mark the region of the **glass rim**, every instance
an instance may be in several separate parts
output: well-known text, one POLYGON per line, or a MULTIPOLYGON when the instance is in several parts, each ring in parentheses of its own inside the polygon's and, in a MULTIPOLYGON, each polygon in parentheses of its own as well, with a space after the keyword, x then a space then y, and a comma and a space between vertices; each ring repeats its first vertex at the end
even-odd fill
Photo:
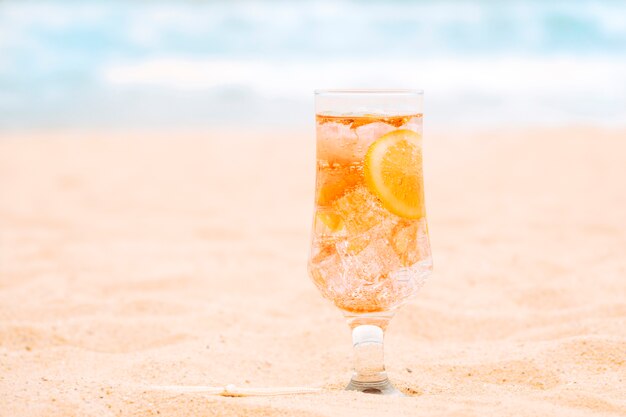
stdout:
POLYGON ((423 95, 424 91, 421 89, 383 89, 373 88, 361 89, 357 88, 355 89, 315 89, 314 92, 315 95, 368 95, 366 94, 375 95, 423 95))

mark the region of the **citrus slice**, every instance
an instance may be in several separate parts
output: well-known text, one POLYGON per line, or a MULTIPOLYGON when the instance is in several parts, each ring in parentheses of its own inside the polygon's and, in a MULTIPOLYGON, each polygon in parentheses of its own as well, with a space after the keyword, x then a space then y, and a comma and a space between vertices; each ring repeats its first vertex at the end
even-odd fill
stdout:
POLYGON ((365 158, 364 171, 365 183, 372 193, 378 197, 384 207, 392 213, 404 218, 417 219, 424 216, 422 166, 421 137, 417 132, 402 129, 390 132, 377 139, 369 148, 365 158))

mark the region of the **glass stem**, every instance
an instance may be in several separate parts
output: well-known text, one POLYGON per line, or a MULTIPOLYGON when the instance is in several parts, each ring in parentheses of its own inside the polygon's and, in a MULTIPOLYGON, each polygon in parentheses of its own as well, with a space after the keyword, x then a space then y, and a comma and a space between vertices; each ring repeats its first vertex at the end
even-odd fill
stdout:
POLYGON ((347 321, 352 330, 352 334, 354 358, 354 367, 352 378, 346 389, 369 393, 388 395, 403 396, 403 394, 394 388, 387 376, 384 363, 384 331, 394 313, 379 313, 374 315, 367 314, 353 315, 346 314, 347 321))
POLYGON ((382 329, 375 325, 364 324, 356 326, 352 330, 352 336, 354 355, 354 373, 352 379, 352 383, 361 383, 365 385, 377 385, 387 380, 384 363, 384 333, 382 329))

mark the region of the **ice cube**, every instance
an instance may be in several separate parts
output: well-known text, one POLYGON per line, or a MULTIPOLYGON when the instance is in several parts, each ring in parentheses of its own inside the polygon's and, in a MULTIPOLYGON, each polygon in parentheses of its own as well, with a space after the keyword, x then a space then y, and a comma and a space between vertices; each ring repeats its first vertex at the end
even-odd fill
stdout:
POLYGON ((422 133, 423 125, 423 118, 421 117, 412 117, 409 121, 399 128, 402 129, 407 129, 421 134, 422 133))
POLYGON ((415 293, 421 287, 432 272, 432 259, 429 257, 411 266, 398 269, 394 271, 389 275, 389 279, 393 282, 397 293, 404 297, 408 297, 415 293))
POLYGON ((344 222, 341 216, 334 211, 329 209, 318 208, 315 214, 314 221, 314 235, 318 238, 326 237, 327 238, 335 238, 344 237, 346 233, 344 222))
POLYGON ((425 271, 415 269, 423 262, 417 264, 410 268, 403 268, 400 258, 385 238, 380 237, 369 241, 368 245, 356 255, 340 251, 341 242, 334 245, 328 245, 318 250, 318 256, 312 257, 309 268, 313 280, 323 295, 344 310, 366 312, 388 310, 399 305, 412 295, 419 287, 419 273, 425 271))
POLYGON ((380 203, 376 197, 367 190, 366 186, 358 186, 334 202, 333 208, 338 215, 342 218, 346 229, 349 235, 359 235, 377 225, 390 218, 392 215, 381 207, 380 203))
POLYGON ((351 129, 349 125, 332 122, 326 122, 328 123, 318 124, 316 129, 317 141, 317 158, 328 162, 331 164, 335 163, 342 164, 349 164, 360 160, 354 151, 358 144, 358 138, 355 131, 351 129))
POLYGON ((341 296, 344 287, 343 280, 344 269, 339 256, 334 250, 334 246, 326 246, 317 251, 317 256, 312 256, 309 265, 309 272, 315 284, 325 297, 332 300, 338 296, 341 296))
POLYGON ((355 131, 358 138, 358 142, 353 152, 360 159, 364 158, 371 144, 383 135, 397 129, 395 127, 389 124, 381 122, 373 122, 357 127, 355 131))
POLYGON ((384 237, 378 237, 370 240, 366 247, 354 254, 350 251, 340 249, 341 244, 337 244, 337 251, 347 275, 347 279, 355 278, 366 283, 372 284, 386 277, 389 273, 402 266, 400 258, 384 237))
POLYGON ((338 163, 343 164, 357 162, 363 160, 371 144, 376 140, 385 134, 397 129, 391 124, 375 121, 361 125, 353 125, 331 122, 329 122, 317 125, 317 155, 318 159, 327 161, 330 163, 338 163))
POLYGON ((357 234, 346 234, 344 238, 337 242, 337 251, 342 255, 356 255, 364 249, 371 243, 381 239, 387 241, 394 231, 397 222, 396 218, 390 216, 385 218, 379 223, 364 232, 357 234))
POLYGON ((396 224, 390 236, 390 243, 396 253, 400 258, 403 266, 410 266, 424 259, 430 257, 430 248, 427 227, 425 218, 417 220, 410 220, 402 219, 396 224))

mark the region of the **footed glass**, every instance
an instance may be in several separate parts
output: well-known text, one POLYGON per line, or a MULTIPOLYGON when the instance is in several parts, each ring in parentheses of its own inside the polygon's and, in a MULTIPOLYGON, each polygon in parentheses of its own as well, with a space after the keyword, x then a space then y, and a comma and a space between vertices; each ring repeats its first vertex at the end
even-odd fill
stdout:
POLYGON ((415 294, 433 270, 424 202, 422 161, 422 114, 423 92, 415 90, 317 90, 315 94, 317 150, 315 205, 310 256, 308 264, 309 274, 320 292, 342 310, 352 331, 354 354, 354 373, 346 389, 388 395, 403 395, 390 383, 385 371, 383 347, 384 332, 395 311, 415 294))

